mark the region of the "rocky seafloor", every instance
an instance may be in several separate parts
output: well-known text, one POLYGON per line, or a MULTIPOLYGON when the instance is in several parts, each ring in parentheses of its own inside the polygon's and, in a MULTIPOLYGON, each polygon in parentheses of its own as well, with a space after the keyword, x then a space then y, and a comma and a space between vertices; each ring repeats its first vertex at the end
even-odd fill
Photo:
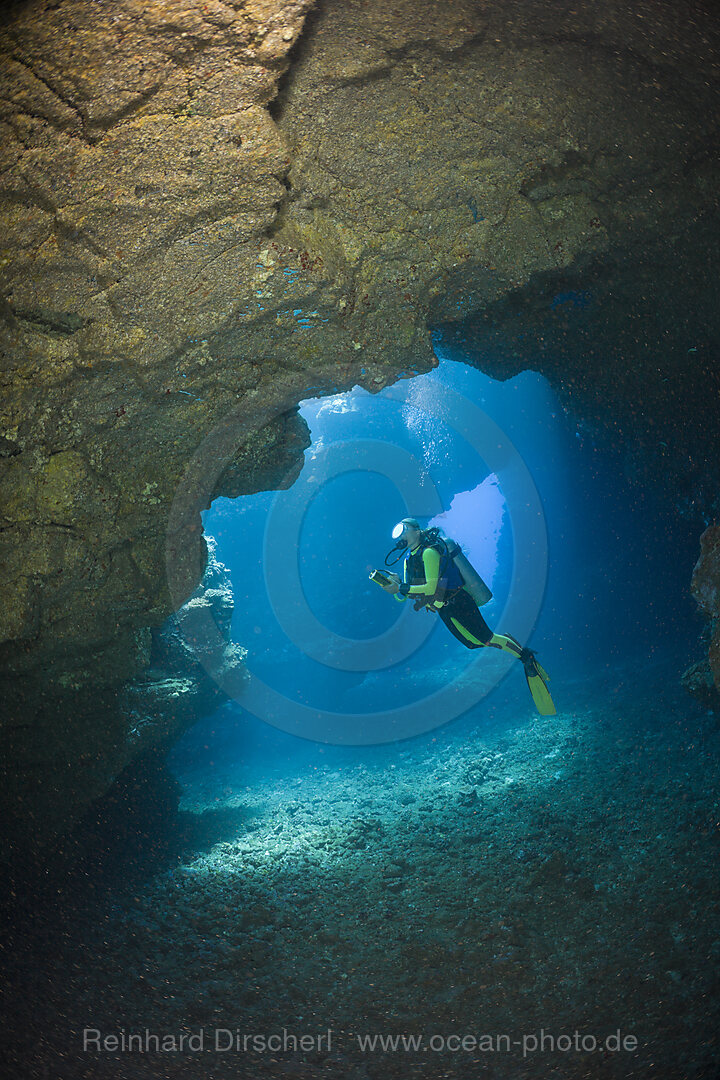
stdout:
POLYGON ((352 1080, 410 1077, 714 1078, 718 1075, 720 916, 717 869, 720 738, 716 720, 673 688, 654 696, 664 679, 660 664, 650 682, 602 694, 574 695, 574 709, 540 721, 526 710, 502 728, 454 726, 421 743, 400 744, 381 757, 339 764, 320 751, 296 768, 266 772, 221 760, 211 775, 202 761, 183 777, 182 836, 161 851, 150 872, 119 875, 99 897, 63 899, 64 912, 35 912, 9 942, 15 1045, 10 1048, 12 1077, 212 1078, 340 1077, 352 1080), (203 1050, 82 1050, 86 1027, 112 1037, 202 1035, 203 1050), (284 1033, 295 1036, 332 1033, 329 1041, 304 1051, 225 1048, 229 1038, 284 1033), (417 1035, 421 1049, 360 1049, 360 1035, 417 1035), (439 1037, 506 1035, 507 1044, 442 1048, 439 1037), (574 1035, 598 1039, 598 1050, 566 1048, 574 1035), (637 1041, 624 1051, 602 1042, 618 1032, 637 1041), (531 1042, 545 1032, 544 1053, 531 1042))

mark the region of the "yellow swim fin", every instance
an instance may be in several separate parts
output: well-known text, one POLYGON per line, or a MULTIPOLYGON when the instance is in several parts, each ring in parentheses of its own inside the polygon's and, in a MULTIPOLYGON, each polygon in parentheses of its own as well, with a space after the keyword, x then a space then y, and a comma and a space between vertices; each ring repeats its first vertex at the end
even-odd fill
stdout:
POLYGON ((557 711, 549 691, 546 685, 549 677, 543 667, 536 660, 533 651, 524 648, 521 658, 524 667, 525 675, 535 705, 539 713, 544 716, 556 715, 557 711))

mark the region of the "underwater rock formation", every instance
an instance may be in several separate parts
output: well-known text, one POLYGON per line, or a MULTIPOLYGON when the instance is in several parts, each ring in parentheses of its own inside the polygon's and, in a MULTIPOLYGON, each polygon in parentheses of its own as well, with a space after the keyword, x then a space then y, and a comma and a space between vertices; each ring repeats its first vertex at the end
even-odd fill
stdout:
POLYGON ((14 5, 0 29, 2 62, 3 374, 0 453, 1 637, 6 694, 5 757, 9 769, 62 826, 62 792, 75 762, 83 762, 88 801, 113 781, 118 764, 110 748, 128 737, 116 694, 152 664, 152 631, 196 588, 205 559, 199 513, 214 497, 289 485, 298 470, 308 435, 293 410, 300 399, 360 385, 373 390, 435 364, 429 331, 435 329, 486 371, 504 377, 528 365, 548 375, 572 410, 623 444, 630 472, 655 479, 659 464, 679 503, 717 498, 717 417, 709 415, 717 324, 717 197, 712 150, 717 63, 717 22, 694 4, 481 2, 270 0, 243 3, 119 0, 108 9, 86 0, 30 0, 14 5), (566 316, 586 296, 591 324, 566 316), (167 552, 179 565, 178 585, 168 587, 167 552), (670 334, 669 324, 692 299, 689 313, 670 334), (704 340, 696 340, 698 305, 703 309, 704 340), (683 435, 695 407, 701 420, 683 435))
POLYGON ((701 554, 692 576, 692 592, 700 610, 709 619, 708 634, 709 640, 708 657, 685 673, 683 681, 690 691, 712 708, 720 709, 720 526, 715 525, 708 528, 701 537, 701 554))
POLYGON ((184 605, 159 628, 150 631, 147 665, 140 675, 124 684, 115 695, 65 697, 65 704, 73 702, 77 712, 66 718, 54 707, 36 708, 33 734, 14 746, 16 774, 7 776, 2 797, 4 833, 11 846, 21 838, 27 820, 45 840, 61 834, 79 820, 88 804, 102 795, 119 775, 131 775, 127 768, 142 758, 157 762, 183 732, 241 690, 248 675, 243 661, 248 652, 229 638, 234 602, 228 569, 216 559, 214 538, 207 536, 207 565, 200 584, 184 605), (46 777, 46 784, 29 783, 38 772, 46 777))
POLYGON ((129 733, 132 747, 131 757, 147 748, 169 748, 177 737, 201 717, 209 713, 228 696, 241 692, 247 674, 243 661, 248 651, 230 640, 232 614, 234 606, 232 586, 227 568, 217 560, 215 540, 207 535, 208 559, 203 579, 193 595, 153 636, 149 666, 139 677, 122 688, 119 700, 119 707, 129 733))

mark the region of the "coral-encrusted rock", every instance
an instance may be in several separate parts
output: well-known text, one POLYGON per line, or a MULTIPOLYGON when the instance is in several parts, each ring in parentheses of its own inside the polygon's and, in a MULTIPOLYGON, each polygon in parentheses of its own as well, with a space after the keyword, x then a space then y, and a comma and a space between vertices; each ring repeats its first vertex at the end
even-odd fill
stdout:
POLYGON ((720 712, 720 690, 716 684, 710 666, 710 662, 707 657, 689 667, 682 675, 681 682, 685 689, 706 709, 720 712))
MULTIPOLYGON (((162 622, 173 607, 164 582, 164 519, 188 459, 217 420, 244 403, 248 422, 227 465, 251 462, 264 485, 282 477, 290 468, 282 445, 288 438, 296 455, 296 424, 284 422, 307 380, 290 393, 269 357, 237 336, 220 351, 208 347, 218 325, 253 323, 263 308, 257 297, 268 271, 259 259, 263 237, 275 217, 289 161, 284 141, 266 109, 312 0, 251 0, 240 9, 221 3, 121 0, 108 9, 88 0, 32 1, 16 7, 0 30, 3 230, 1 244, 4 366, 1 412, 0 499, 4 567, 0 608, 0 636, 13 677, 113 687, 143 668, 143 653, 129 645, 133 634, 162 622)), ((201 572, 202 552, 197 551, 194 586, 201 572)))
POLYGON ((711 621, 708 657, 709 668, 716 690, 720 691, 720 525, 710 525, 701 536, 701 554, 693 572, 692 583, 692 592, 700 609, 711 621))
POLYGON ((720 615, 720 525, 710 525, 700 537, 701 553, 693 573, 691 586, 693 595, 700 609, 708 618, 715 619, 720 615))
MULTIPOLYGON (((52 700, 48 705, 36 704, 33 727, 25 728, 16 702, 6 700, 4 765, 12 763, 0 792, 3 833, 11 848, 31 829, 34 840, 47 841, 70 830, 89 803, 100 797, 135 759, 148 751, 165 751, 186 730, 228 698, 241 692, 248 676, 243 662, 247 651, 229 639, 234 599, 228 571, 215 557, 215 541, 208 536, 208 562, 204 578, 189 601, 159 629, 144 637, 144 669, 141 675, 125 684, 118 694, 68 693, 52 700)), ((7 851, 0 849, 0 863, 7 851)))
POLYGON ((134 755, 149 747, 167 748, 190 726, 226 698, 241 693, 247 676, 243 661, 248 651, 230 640, 231 622, 234 606, 232 586, 227 568, 217 560, 215 540, 207 536, 208 562, 202 581, 195 593, 165 625, 153 634, 153 644, 148 667, 141 677, 124 687, 120 697, 120 709, 126 720, 134 755))

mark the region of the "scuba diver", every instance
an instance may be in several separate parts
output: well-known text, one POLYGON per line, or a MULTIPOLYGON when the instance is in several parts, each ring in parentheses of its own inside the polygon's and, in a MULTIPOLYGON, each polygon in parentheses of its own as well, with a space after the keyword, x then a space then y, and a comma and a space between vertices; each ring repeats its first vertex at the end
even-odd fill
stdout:
POLYGON ((533 651, 524 647, 510 635, 493 633, 480 613, 479 607, 493 595, 454 542, 443 538, 437 528, 422 530, 416 519, 405 518, 393 528, 392 537, 397 543, 385 560, 386 567, 403 558, 403 578, 393 572, 374 571, 370 577, 402 602, 409 596, 415 600, 414 607, 437 613, 452 634, 467 648, 493 647, 509 653, 522 662, 526 679, 536 707, 541 715, 554 715, 556 710, 547 686, 548 676, 536 659, 533 651), (397 551, 397 559, 389 561, 397 551))

